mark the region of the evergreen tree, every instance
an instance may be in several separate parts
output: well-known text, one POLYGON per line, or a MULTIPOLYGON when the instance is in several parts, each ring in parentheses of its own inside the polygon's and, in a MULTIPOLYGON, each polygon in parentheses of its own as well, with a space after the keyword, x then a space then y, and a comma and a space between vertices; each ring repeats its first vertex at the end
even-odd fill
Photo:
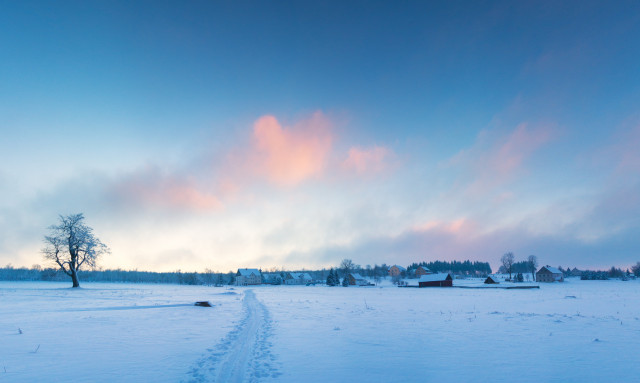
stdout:
POLYGON ((329 286, 334 286, 336 285, 333 272, 333 269, 331 269, 328 276, 327 277, 326 284, 329 286))
POLYGON ((348 287, 349 285, 349 283, 348 276, 345 276, 342 282, 342 286, 344 287, 348 287))
POLYGON ((631 271, 638 277, 640 277, 640 262, 637 262, 636 265, 632 266, 631 271))

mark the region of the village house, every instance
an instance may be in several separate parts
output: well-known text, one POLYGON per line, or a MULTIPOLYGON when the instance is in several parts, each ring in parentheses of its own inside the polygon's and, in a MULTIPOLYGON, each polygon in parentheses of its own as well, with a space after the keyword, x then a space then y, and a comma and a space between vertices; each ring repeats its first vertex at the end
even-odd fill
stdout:
POLYGON ((389 276, 394 277, 401 276, 402 273, 406 273, 406 269, 403 267, 398 265, 394 265, 390 267, 388 271, 389 276))
POLYGON ((288 285, 305 285, 309 283, 312 283, 313 281, 312 277, 307 273, 298 273, 288 272, 285 276, 284 283, 288 285))
POLYGON ((452 281, 453 280, 450 274, 446 273, 441 274, 437 273, 435 274, 422 275, 418 281, 418 287, 453 287, 452 281))
POLYGON ((238 269, 238 272, 236 274, 235 285, 237 286, 256 285, 260 285, 262 282, 262 277, 261 272, 257 269, 238 269))
POLYGON ((547 265, 542 267, 536 274, 536 282, 563 282, 564 280, 563 273, 558 269, 547 265))
POLYGON ((418 266, 415 271, 415 276, 419 278, 424 275, 434 274, 432 272, 432 271, 425 266, 418 266))
POLYGON ((369 282, 363 277, 360 274, 356 273, 351 273, 347 275, 349 285, 365 286, 369 286, 369 282))
POLYGON ((583 271, 580 270, 575 267, 569 272, 570 276, 580 277, 582 275, 583 271))

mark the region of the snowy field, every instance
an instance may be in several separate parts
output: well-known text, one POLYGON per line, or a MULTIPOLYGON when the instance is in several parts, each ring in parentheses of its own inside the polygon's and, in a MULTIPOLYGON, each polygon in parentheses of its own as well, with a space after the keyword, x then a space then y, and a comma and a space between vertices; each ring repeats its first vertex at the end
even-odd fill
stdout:
POLYGON ((251 288, 83 283, 82 289, 70 289, 69 284, 40 282, 0 282, 0 382, 66 381, 71 382, 328 382, 396 382, 453 381, 532 382, 549 381, 580 382, 605 381, 632 381, 640 375, 640 281, 583 281, 571 279, 561 284, 541 284, 541 288, 529 290, 430 288, 290 286, 259 286, 251 288), (209 300, 214 308, 194 307, 194 301, 209 300))

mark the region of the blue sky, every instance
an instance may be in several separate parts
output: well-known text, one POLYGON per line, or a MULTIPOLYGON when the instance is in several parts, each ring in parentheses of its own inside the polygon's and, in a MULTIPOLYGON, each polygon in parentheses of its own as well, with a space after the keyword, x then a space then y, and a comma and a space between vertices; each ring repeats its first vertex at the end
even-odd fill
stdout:
POLYGON ((44 262, 38 253, 43 235, 59 214, 82 212, 114 254, 103 260, 102 266, 160 270, 251 267, 318 267, 334 265, 346 256, 361 264, 398 263, 440 259, 486 260, 495 267, 502 253, 512 250, 520 260, 533 253, 550 265, 589 267, 627 266, 640 260, 640 70, 640 6, 633 2, 367 2, 26 2, 0 2, 0 196, 0 264, 28 265, 44 262))

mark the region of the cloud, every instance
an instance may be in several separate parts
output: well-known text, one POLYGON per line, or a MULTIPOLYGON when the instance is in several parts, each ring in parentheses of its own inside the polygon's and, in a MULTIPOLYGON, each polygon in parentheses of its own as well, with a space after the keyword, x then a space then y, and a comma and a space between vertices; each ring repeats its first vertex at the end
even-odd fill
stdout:
POLYGON ((413 230, 420 233, 433 232, 445 233, 451 235, 455 235, 459 236, 464 235, 468 236, 473 234, 476 228, 476 226, 466 218, 462 218, 451 221, 430 221, 413 226, 413 230))
POLYGON ((349 150, 347 159, 342 162, 342 168, 347 171, 355 173, 359 175, 373 174, 382 172, 389 168, 389 159, 393 156, 393 152, 389 149, 383 146, 378 146, 376 145, 370 148, 351 147, 349 150))
POLYGON ((586 211, 582 219, 572 227, 578 237, 583 239, 587 242, 592 243, 632 230, 640 230, 640 154, 638 150, 640 146, 640 125, 634 125, 630 128, 624 128, 614 134, 609 143, 600 149, 583 154, 582 160, 588 159, 588 165, 589 178, 594 185, 592 191, 593 196, 586 205, 586 211))
POLYGON ((286 192, 309 180, 326 180, 326 175, 344 172, 363 178, 391 169, 395 155, 393 151, 384 146, 377 145, 367 148, 351 145, 345 160, 343 154, 333 148, 334 138, 331 121, 322 112, 318 111, 288 126, 283 124, 274 115, 263 115, 254 122, 249 138, 217 153, 201 153, 184 164, 176 166, 149 166, 116 179, 110 190, 116 200, 124 203, 156 208, 179 209, 197 211, 216 211, 242 198, 251 199, 256 197, 255 190, 263 186, 264 180, 278 191, 286 192))
POLYGON ((326 168, 333 141, 330 121, 322 112, 316 112, 309 117, 301 120, 290 127, 282 126, 274 116, 266 115, 259 118, 254 122, 251 137, 247 142, 241 142, 221 153, 207 152, 197 154, 180 165, 168 166, 151 165, 137 171, 117 177, 108 189, 115 200, 128 206, 133 205, 154 208, 205 212, 221 210, 226 204, 242 193, 252 189, 256 181, 264 180, 278 187, 292 187, 308 179, 321 176, 326 168))
POLYGON ((292 127, 283 127, 274 116, 268 115, 261 117, 254 123, 251 147, 247 155, 249 171, 257 174, 267 179, 271 183, 282 186, 290 186, 295 185, 307 179, 321 175, 326 167, 333 141, 330 122, 321 112, 316 112, 309 118, 299 122, 292 127))
POLYGON ((294 252, 288 255, 275 257, 285 260, 287 264, 291 263, 308 266, 322 266, 332 262, 336 265, 342 258, 349 258, 360 264, 393 264, 408 265, 414 262, 442 260, 465 260, 489 262, 495 271, 500 264, 500 257, 507 251, 514 252, 517 261, 523 260, 532 253, 537 256, 541 264, 559 265, 583 268, 607 268, 614 264, 621 268, 637 263, 640 239, 634 230, 628 230, 594 243, 585 242, 572 236, 552 235, 537 235, 531 232, 523 225, 508 226, 495 230, 483 232, 468 227, 470 235, 464 234, 465 223, 441 222, 421 229, 413 227, 397 235, 365 237, 345 245, 331 245, 314 249, 306 252, 294 252))
POLYGON ((163 174, 161 170, 155 167, 147 167, 147 168, 125 177, 112 185, 111 190, 118 200, 126 204, 134 204, 152 208, 184 209, 198 211, 220 210, 223 206, 220 200, 210 192, 199 186, 192 177, 175 174, 163 174))
MULTIPOLYGON (((9 210, 0 208, 0 226, 7 234, 0 242, 0 262, 28 265, 42 260, 37 253, 46 226, 54 222, 57 213, 84 212, 99 235, 114 250, 103 266, 121 267, 201 269, 207 267, 226 269, 242 266, 322 267, 338 263, 341 258, 350 257, 357 263, 400 263, 440 259, 488 260, 495 266, 505 251, 515 251, 517 258, 536 253, 543 263, 577 266, 597 266, 637 261, 640 196, 633 148, 638 136, 637 127, 611 139, 610 144, 596 153, 603 158, 591 174, 603 174, 594 182, 569 188, 564 183, 550 191, 547 172, 535 172, 533 159, 554 136, 554 130, 546 126, 521 124, 504 133, 489 130, 479 134, 474 144, 440 167, 414 160, 406 172, 393 173, 389 183, 366 184, 349 182, 345 177, 333 177, 334 172, 360 179, 392 167, 395 154, 384 145, 362 146, 336 141, 329 120, 318 112, 295 123, 285 125, 272 116, 262 116, 246 129, 246 138, 216 151, 210 146, 179 163, 149 166, 116 176, 91 172, 63 182, 9 210), (623 170, 608 183, 600 181, 623 170)), ((570 165, 569 154, 559 160, 570 165)))
POLYGON ((616 159, 615 171, 619 174, 627 174, 640 173, 640 124, 623 132, 617 142, 608 149, 610 155, 616 159))
POLYGON ((550 126, 529 127, 527 123, 521 123, 511 132, 507 136, 491 137, 487 131, 480 134, 476 143, 471 149, 461 151, 448 161, 447 165, 462 169, 464 181, 467 185, 466 192, 470 194, 481 194, 492 191, 498 187, 512 180, 524 171, 524 162, 553 137, 553 131, 550 126))

